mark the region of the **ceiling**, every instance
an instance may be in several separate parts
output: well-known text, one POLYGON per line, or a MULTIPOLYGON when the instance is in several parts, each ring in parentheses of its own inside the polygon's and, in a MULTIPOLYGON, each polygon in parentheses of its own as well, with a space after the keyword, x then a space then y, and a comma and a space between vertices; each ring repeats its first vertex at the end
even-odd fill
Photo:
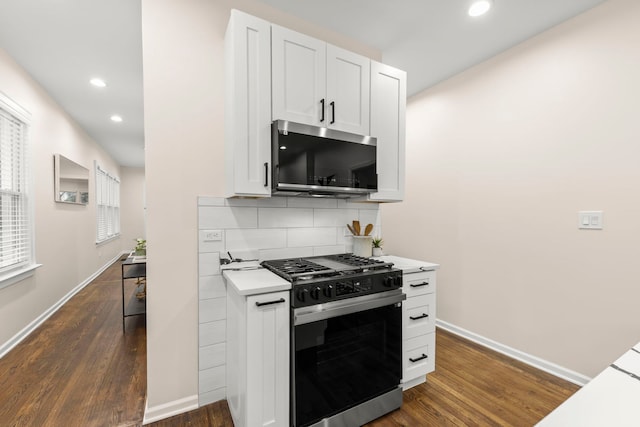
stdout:
MULTIPOLYGON (((95 140, 122 166, 141 167, 144 163, 141 15, 140 0, 2 0, 2 12, 0 16, 0 44, 80 125, 95 140), (89 78, 100 76, 107 82, 107 88, 99 89, 88 85, 89 78), (123 117, 122 123, 113 123, 108 117, 117 113, 123 117)), ((378 0, 326 0, 313 2, 298 0, 257 0, 302 19, 315 23, 382 51, 382 61, 408 72, 408 95, 415 94, 606 0, 495 0, 490 13, 473 19, 465 13, 472 0, 404 0, 397 2, 378 0)))

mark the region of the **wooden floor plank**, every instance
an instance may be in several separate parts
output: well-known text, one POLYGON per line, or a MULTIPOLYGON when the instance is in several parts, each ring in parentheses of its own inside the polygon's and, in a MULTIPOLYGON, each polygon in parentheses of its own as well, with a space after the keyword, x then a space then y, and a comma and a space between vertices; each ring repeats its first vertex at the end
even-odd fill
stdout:
MULTIPOLYGON (((146 392, 146 336, 144 316, 131 317, 126 320, 126 333, 122 333, 120 265, 118 261, 71 299, 34 332, 0 360, 0 426, 138 426, 142 424, 146 392)), ((438 328, 437 335, 436 371, 428 376, 428 381, 405 392, 402 408, 369 423, 368 427, 432 426, 532 426, 577 390, 577 386, 438 328)), ((155 427, 192 426, 228 427, 233 425, 226 401, 220 401, 193 411, 150 424, 155 427)))

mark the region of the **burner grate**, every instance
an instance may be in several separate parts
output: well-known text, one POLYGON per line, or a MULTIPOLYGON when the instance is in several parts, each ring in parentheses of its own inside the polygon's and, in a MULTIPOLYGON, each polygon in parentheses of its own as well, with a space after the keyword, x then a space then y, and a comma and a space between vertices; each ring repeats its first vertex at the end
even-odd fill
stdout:
POLYGON ((349 253, 332 255, 318 256, 307 258, 295 258, 263 261, 261 265, 266 268, 287 280, 293 282, 318 278, 343 275, 350 275, 378 269, 390 268, 393 264, 354 255, 349 253))

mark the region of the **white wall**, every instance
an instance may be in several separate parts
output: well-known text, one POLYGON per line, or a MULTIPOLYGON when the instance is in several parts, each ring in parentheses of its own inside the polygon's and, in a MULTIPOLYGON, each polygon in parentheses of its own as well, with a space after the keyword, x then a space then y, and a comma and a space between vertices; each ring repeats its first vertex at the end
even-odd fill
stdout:
POLYGON ((121 208, 121 235, 122 251, 133 250, 135 246, 137 238, 145 238, 146 234, 145 225, 145 172, 144 168, 129 167, 120 167, 121 175, 120 174, 121 183, 121 198, 120 202, 121 208))
POLYGON ((438 302, 439 319, 591 377, 640 340, 638 321, 638 242, 640 238, 640 53, 640 2, 633 0, 612 0, 410 99, 407 112, 407 196, 404 204, 382 206, 387 252, 440 263, 438 302), (577 225, 578 210, 604 210, 604 231, 579 231, 577 225))
POLYGON ((145 153, 147 209, 148 266, 147 329, 148 351, 147 372, 148 388, 146 420, 159 419, 197 406, 198 382, 198 344, 197 195, 224 196, 223 130, 224 114, 224 35, 231 8, 238 8, 275 23, 302 31, 345 48, 379 59, 379 53, 312 25, 308 25, 252 0, 233 1, 185 0, 142 0, 145 119, 145 153))
POLYGON ((4 50, 0 49, 0 90, 32 114, 30 141, 34 186, 36 261, 42 265, 32 277, 0 290, 0 354, 7 350, 26 334, 32 325, 73 290, 120 253, 121 245, 118 239, 99 246, 95 245, 96 235, 95 175, 92 161, 97 161, 110 172, 117 175, 120 169, 110 157, 73 122, 24 70, 20 68, 4 50), (53 153, 60 153, 91 171, 89 180, 90 200, 88 206, 54 203, 53 163, 53 153))

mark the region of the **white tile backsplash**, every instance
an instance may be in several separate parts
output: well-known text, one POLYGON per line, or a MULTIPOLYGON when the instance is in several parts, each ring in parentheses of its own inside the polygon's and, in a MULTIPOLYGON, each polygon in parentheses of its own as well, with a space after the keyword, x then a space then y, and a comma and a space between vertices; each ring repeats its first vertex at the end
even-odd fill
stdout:
POLYGON ((198 265, 199 273, 199 277, 220 274, 220 269, 219 252, 206 252, 199 254, 199 261, 198 265))
POLYGON ((361 210, 378 210, 379 208, 379 204, 377 203, 359 202, 355 202, 347 200, 346 199, 345 207, 348 208, 353 208, 361 210))
POLYGON ((328 228, 292 228, 288 229, 287 247, 323 246, 336 245, 337 241, 337 229, 333 227, 328 228))
POLYGON ((199 371, 199 392, 203 393, 215 390, 224 387, 226 383, 226 365, 224 365, 215 367, 199 371))
POLYGON ((313 255, 313 247, 297 247, 295 248, 269 249, 260 251, 260 259, 264 260, 279 259, 289 258, 304 257, 308 257, 313 255))
POLYGON ((199 344, 201 347, 215 344, 219 343, 226 342, 226 320, 219 320, 211 322, 200 323, 199 332, 199 344))
POLYGON ((243 229, 239 230, 226 230, 226 251, 230 251, 235 259, 234 251, 252 249, 283 248, 287 246, 287 233, 286 229, 243 229))
POLYGON ((380 216, 378 210, 359 210, 359 218, 362 231, 363 232, 366 225, 369 224, 374 224, 374 229, 370 235, 375 236, 381 234, 380 227, 380 216))
POLYGON ((222 297, 226 297, 226 287, 223 279, 221 275, 210 275, 206 276, 199 276, 199 299, 209 299, 222 297))
POLYGON ((303 227, 312 227, 314 214, 313 209, 307 208, 259 208, 258 213, 258 223, 260 228, 280 228, 303 227))
POLYGON ((257 257, 261 260, 312 256, 348 252, 352 251, 352 239, 345 225, 356 219, 360 220, 363 229, 368 222, 376 226, 372 234, 381 235, 379 210, 377 203, 358 203, 341 199, 323 199, 280 197, 245 199, 229 199, 214 197, 198 197, 199 304, 199 402, 200 406, 226 398, 226 286, 220 272, 220 256, 227 258, 227 250, 236 258, 251 259, 257 257), (204 230, 221 230, 222 241, 204 241, 204 230))
POLYGON ((288 198, 287 207, 292 208, 320 208, 333 209, 337 208, 337 199, 323 198, 288 198))
POLYGON ((203 370, 219 366, 225 365, 226 349, 226 343, 218 343, 210 346, 200 347, 199 352, 199 370, 203 370))
POLYGON ((212 197, 199 197, 198 200, 198 205, 201 206, 224 206, 225 204, 225 200, 224 198, 212 197))
POLYGON ((199 393, 199 406, 203 406, 222 400, 226 398, 226 387, 222 387, 211 391, 203 392, 199 393))
POLYGON ((357 209, 314 209, 314 227, 341 227, 346 228, 346 224, 351 224, 353 220, 359 220, 359 213, 357 209))
POLYGON ((328 246, 314 247, 313 250, 313 256, 319 256, 340 253, 345 253, 346 251, 346 246, 344 245, 335 245, 333 246, 328 246))
POLYGON ((199 302, 199 322, 202 323, 217 321, 226 319, 226 296, 221 298, 217 298, 201 300, 199 302))
POLYGON ((199 229, 234 229, 257 228, 258 224, 257 207, 251 207, 201 206, 199 209, 199 229))

